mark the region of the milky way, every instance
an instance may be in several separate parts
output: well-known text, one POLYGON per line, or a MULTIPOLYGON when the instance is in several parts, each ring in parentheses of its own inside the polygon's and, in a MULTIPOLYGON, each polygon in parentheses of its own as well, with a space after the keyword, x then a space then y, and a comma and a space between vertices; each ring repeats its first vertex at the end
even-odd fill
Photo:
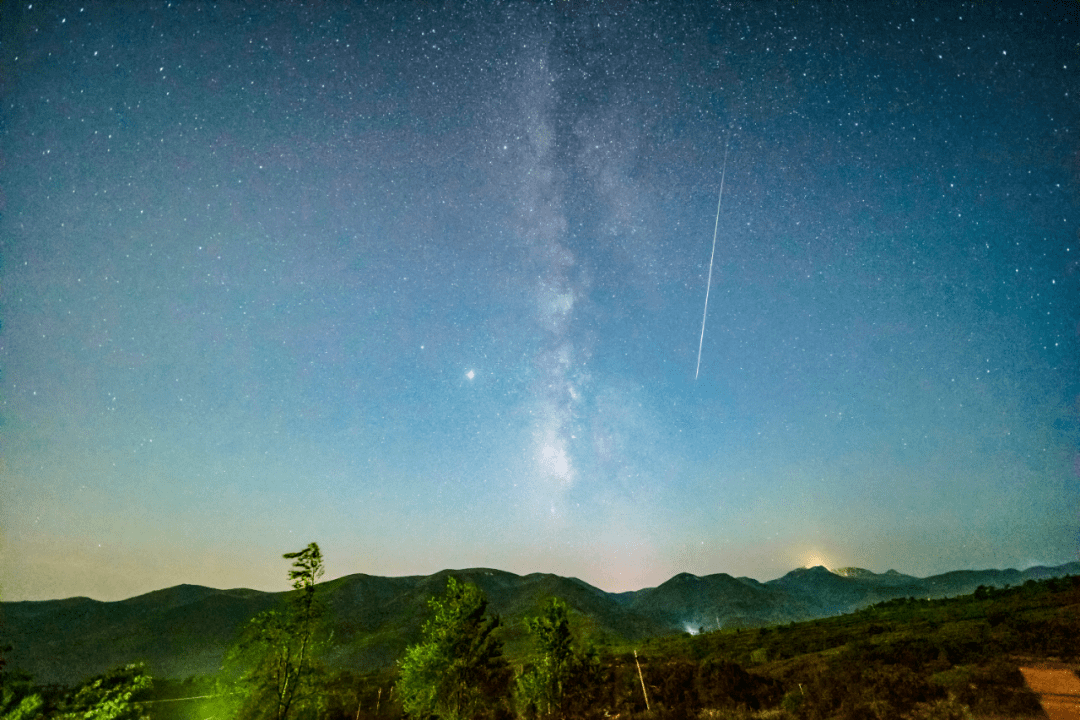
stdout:
POLYGON ((398 4, 346 8, 240 4, 51 2, 5 6, 0 50, 4 82, 0 250, 2 423, 0 591, 6 600, 86 595, 109 600, 180 583, 284 589, 280 554, 319 541, 331 576, 420 574, 469 565, 573 575, 611 591, 648 587, 684 571, 772 578, 808 562, 923 575, 960 568, 1055 564, 1076 558, 1080 520, 1080 152, 1075 13, 1056 5, 841 6, 834 4, 398 4))

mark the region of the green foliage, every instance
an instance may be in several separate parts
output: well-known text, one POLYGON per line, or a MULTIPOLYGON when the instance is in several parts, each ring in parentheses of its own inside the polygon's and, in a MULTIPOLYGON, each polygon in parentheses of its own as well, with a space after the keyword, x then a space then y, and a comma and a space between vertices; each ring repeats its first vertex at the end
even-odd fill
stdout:
POLYGON ((0 720, 30 720, 55 715, 66 696, 70 693, 70 689, 56 686, 43 686, 35 684, 31 676, 23 671, 17 669, 7 671, 2 677, 0 684, 0 720))
MULTIPOLYGON (((7 674, 5 670, 7 663, 5 656, 6 653, 10 653, 13 648, 9 643, 5 645, 0 645, 0 712, 5 712, 5 708, 11 701, 10 694, 5 687, 5 682, 7 679, 7 674)), ((0 612, 0 630, 3 630, 3 614, 0 612)), ((0 716, 2 718, 7 716, 0 716)))
MULTIPOLYGON (((145 672, 122 668, 72 689, 36 684, 17 668, 0 674, 0 720, 115 718, 273 718, 336 720, 400 718, 407 711, 412 718, 508 718, 512 687, 514 706, 524 720, 618 716, 631 720, 751 720, 829 720, 895 718, 902 720, 969 720, 973 717, 1039 717, 1038 699, 1025 685, 1010 655, 1071 659, 1080 649, 1080 578, 1061 578, 1004 589, 987 588, 972 596, 934 600, 907 598, 892 600, 851 614, 769 628, 713 631, 696 637, 674 636, 603 649, 603 655, 582 648, 577 636, 582 620, 561 599, 546 602, 537 615, 508 630, 487 613, 487 601, 477 587, 450 579, 444 596, 428 601, 432 616, 423 627, 422 641, 409 648, 397 666, 374 675, 325 671, 312 658, 331 657, 338 668, 349 666, 348 643, 369 641, 366 623, 356 622, 355 640, 338 641, 330 656, 319 642, 325 590, 315 586, 322 573, 322 557, 316 544, 284 558, 294 561, 288 577, 294 589, 282 605, 251 620, 228 655, 228 671, 217 684, 210 678, 155 683, 152 700, 147 697, 145 672), (646 708, 633 654, 638 649, 651 709, 646 708), (504 639, 519 669, 516 684, 501 651, 504 639)), ((416 633, 416 614, 392 626, 394 633, 416 633)), ((348 614, 353 606, 337 602, 336 611, 348 614)), ((416 634, 400 639, 402 649, 416 634)))
POLYGON ((303 550, 291 553, 285 553, 282 558, 294 560, 293 569, 289 571, 289 578, 294 589, 314 592, 315 585, 324 572, 322 557, 320 549, 316 543, 312 542, 303 550))
POLYGON ((10 690, 6 688, 0 696, 0 720, 33 720, 41 715, 44 705, 41 695, 35 693, 23 696, 19 698, 10 690))
POLYGON ((796 713, 800 708, 805 698, 804 692, 800 689, 788 691, 783 697, 781 702, 781 706, 783 710, 789 713, 796 713))
POLYGON ((312 542, 303 551, 285 554, 283 558, 295 560, 288 575, 297 594, 291 598, 284 609, 266 611, 254 617, 243 629, 239 639, 226 655, 226 667, 238 676, 236 684, 241 691, 235 701, 233 711, 239 720, 257 720, 263 718, 278 720, 317 715, 321 706, 321 695, 316 691, 320 669, 312 657, 318 620, 322 612, 315 593, 316 582, 323 573, 322 556, 317 544, 312 542))
POLYGON ((446 593, 429 601, 433 616, 424 624, 422 641, 409 647, 400 663, 400 678, 394 688, 409 716, 447 720, 495 717, 507 712, 505 701, 512 674, 502 654, 502 643, 494 633, 500 625, 499 618, 486 616, 487 600, 475 585, 460 583, 452 577, 448 579, 446 593))
MULTIPOLYGON (((145 699, 152 686, 152 680, 142 664, 129 664, 87 681, 62 702, 58 713, 53 716, 58 720, 147 720, 146 707, 138 700, 145 699)), ((32 717, 30 714, 16 717, 32 717)))
POLYGON ((207 676, 189 676, 185 679, 155 678, 151 698, 147 700, 151 720, 199 720, 210 717, 225 718, 229 716, 227 710, 233 703, 228 703, 232 696, 220 694, 234 692, 232 686, 222 683, 219 678, 207 676))
POLYGON ((599 662, 595 651, 578 649, 570 624, 568 606, 561 599, 551 598, 544 607, 540 615, 526 620, 526 625, 535 642, 536 660, 517 677, 516 702, 519 714, 527 718, 556 718, 582 716, 591 705, 600 676, 599 662))

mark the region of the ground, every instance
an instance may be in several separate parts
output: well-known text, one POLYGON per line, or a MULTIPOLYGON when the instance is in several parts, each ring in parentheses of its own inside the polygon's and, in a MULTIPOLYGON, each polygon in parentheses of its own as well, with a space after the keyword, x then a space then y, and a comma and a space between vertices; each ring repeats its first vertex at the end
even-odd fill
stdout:
POLYGON ((1042 664, 1032 667, 1024 667, 1020 669, 1029 687, 1040 696, 1040 701, 1050 720, 1080 720, 1080 679, 1068 668, 1042 664))

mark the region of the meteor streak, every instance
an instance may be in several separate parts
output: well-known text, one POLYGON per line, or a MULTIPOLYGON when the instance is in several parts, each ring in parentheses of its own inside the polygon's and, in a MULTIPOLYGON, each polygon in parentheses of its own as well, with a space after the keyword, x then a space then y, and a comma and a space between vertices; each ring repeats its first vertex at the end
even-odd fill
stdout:
POLYGON ((709 295, 711 288, 711 280, 718 228, 719 215, 722 201, 724 182, 726 171, 726 164, 730 139, 730 134, 728 140, 725 146, 725 154, 724 158, 715 224, 714 225, 714 234, 708 274, 707 287, 699 345, 699 351, 697 361, 697 366, 695 372, 695 380, 698 379, 700 368, 702 349, 709 295))

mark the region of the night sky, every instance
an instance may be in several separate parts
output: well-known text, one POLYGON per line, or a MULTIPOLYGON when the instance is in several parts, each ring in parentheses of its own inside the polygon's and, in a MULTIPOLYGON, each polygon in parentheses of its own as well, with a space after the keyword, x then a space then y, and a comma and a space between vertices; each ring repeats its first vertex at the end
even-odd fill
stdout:
POLYGON ((1076 3, 688 3, 466 3, 278 4, 6 2, 2 15, 0 290, 0 590, 5 601, 85 595, 109 601, 180 583, 285 590, 283 554, 319 542, 330 578, 348 574, 407 575, 474 566, 575 576, 611 592, 657 585, 680 571, 774 578, 805 564, 926 575, 956 569, 1058 564, 1077 559, 1080 464, 1080 14, 1076 3), (701 339, 714 229, 717 243, 701 339))

